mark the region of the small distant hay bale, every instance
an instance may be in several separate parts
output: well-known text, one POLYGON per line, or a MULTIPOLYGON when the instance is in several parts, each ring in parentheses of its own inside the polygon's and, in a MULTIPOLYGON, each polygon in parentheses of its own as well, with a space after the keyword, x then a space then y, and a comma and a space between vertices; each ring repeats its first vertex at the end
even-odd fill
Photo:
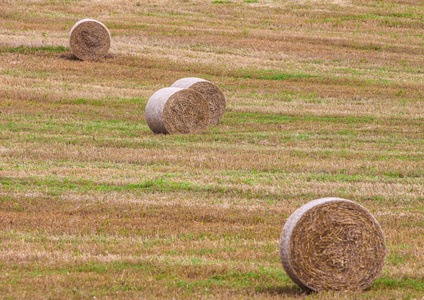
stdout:
POLYGON ((75 56, 82 60, 93 61, 105 57, 109 51, 111 40, 109 31, 106 26, 97 20, 89 19, 83 19, 76 23, 71 30, 69 38, 71 51, 73 52, 75 56))
POLYGON ((379 225, 375 219, 365 208, 358 204, 348 200, 337 198, 324 198, 312 201, 296 210, 288 219, 282 231, 280 241, 280 256, 285 270, 294 282, 304 289, 313 291, 336 290, 362 290, 370 286, 380 273, 384 265, 386 256, 386 249, 385 238, 379 225))
POLYGON ((226 99, 223 93, 218 86, 211 82, 200 78, 188 77, 189 78, 184 78, 177 81, 171 87, 188 88, 193 89, 202 94, 208 103, 209 107, 210 115, 210 120, 209 125, 217 125, 225 113, 226 105, 226 99))
POLYGON ((146 121, 151 130, 155 133, 173 134, 186 133, 200 133, 206 130, 209 123, 209 112, 208 105, 204 97, 199 93, 194 90, 180 88, 171 87, 164 88, 154 93, 150 98, 146 106, 145 111, 146 121))

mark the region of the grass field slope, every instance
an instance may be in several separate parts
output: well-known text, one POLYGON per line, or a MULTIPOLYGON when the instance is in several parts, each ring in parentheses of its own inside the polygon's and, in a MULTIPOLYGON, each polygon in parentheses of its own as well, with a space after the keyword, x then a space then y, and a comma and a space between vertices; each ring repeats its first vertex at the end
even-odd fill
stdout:
POLYGON ((423 1, 401 0, 232 0, 228 1, 162 0, 0 0, 0 298, 11 299, 117 298, 300 299, 422 299, 424 291, 424 6, 423 1), (387 260, 381 276, 366 291, 308 294, 302 291, 285 273, 278 254, 280 233, 288 217, 298 208, 309 201, 328 196, 340 197, 360 203, 373 214, 381 226, 387 241, 387 260), (216 83, 227 97, 227 111, 220 123, 197 135, 154 135, 146 124, 144 110, 149 96, 183 77, 199 77, 216 83), (106 57, 94 62, 80 61, 69 49, 69 33, 75 22, 85 18, 97 19, 107 26, 111 34, 111 49, 106 57))

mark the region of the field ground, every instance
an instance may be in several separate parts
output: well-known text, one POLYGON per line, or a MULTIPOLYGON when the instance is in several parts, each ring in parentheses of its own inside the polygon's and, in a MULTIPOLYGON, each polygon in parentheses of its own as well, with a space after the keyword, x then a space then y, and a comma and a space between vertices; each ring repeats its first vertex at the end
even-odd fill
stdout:
POLYGON ((300 0, 168 1, 114 0, 0 0, 0 298, 173 298, 311 298, 423 299, 424 288, 424 7, 420 1, 300 0), (344 197, 362 204, 377 218, 386 236, 388 249, 387 261, 381 277, 365 292, 305 294, 284 273, 278 254, 278 238, 287 217, 296 209, 309 201, 326 196, 344 197), (227 97, 227 112, 221 123, 198 135, 154 135, 145 123, 144 108, 152 93, 181 78, 192 76, 205 78, 218 84, 227 97), (96 62, 81 62, 71 54, 68 42, 69 32, 75 22, 87 16, 103 22, 112 32, 112 45, 108 57, 96 62))

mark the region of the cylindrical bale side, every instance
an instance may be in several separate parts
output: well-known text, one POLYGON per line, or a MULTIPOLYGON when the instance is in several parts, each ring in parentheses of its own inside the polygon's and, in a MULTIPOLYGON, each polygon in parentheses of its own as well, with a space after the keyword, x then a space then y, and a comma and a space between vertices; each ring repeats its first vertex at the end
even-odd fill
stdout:
POLYGON ((150 98, 146 106, 145 111, 146 121, 150 129, 155 133, 171 134, 186 133, 200 133, 206 130, 209 123, 209 115, 208 104, 202 95, 194 90, 171 87, 169 88, 164 88, 154 93, 150 98))
POLYGON ((71 50, 75 56, 82 60, 89 60, 87 61, 97 60, 106 56, 110 47, 111 40, 109 31, 106 26, 97 20, 89 19, 84 19, 77 22, 72 28, 69 37, 69 41, 71 50))
POLYGON ((386 245, 383 233, 376 219, 362 206, 349 200, 338 198, 323 198, 309 202, 295 211, 287 220, 283 228, 280 239, 280 256, 284 269, 291 279, 303 289, 316 291, 331 290, 362 290, 370 286, 380 273, 384 266, 386 255, 386 245))
POLYGON ((214 125, 218 124, 222 117, 224 116, 226 108, 226 99, 223 93, 217 85, 209 81, 199 78, 192 77, 188 77, 179 80, 175 82, 172 86, 173 87, 188 88, 193 89, 202 94, 208 103, 209 107, 210 116, 210 120, 209 124, 214 125))

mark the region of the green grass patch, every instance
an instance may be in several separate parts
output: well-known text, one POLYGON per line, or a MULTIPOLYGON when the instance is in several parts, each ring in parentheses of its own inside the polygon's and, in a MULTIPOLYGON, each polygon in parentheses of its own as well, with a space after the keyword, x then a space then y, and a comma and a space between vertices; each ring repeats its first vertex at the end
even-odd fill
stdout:
POLYGON ((23 46, 19 46, 17 47, 8 47, 0 48, 0 53, 14 53, 27 54, 31 54, 42 51, 52 53, 59 53, 71 51, 69 47, 59 46, 49 46, 33 47, 23 46))
POLYGON ((373 284, 373 288, 375 288, 383 290, 387 289, 396 290, 402 289, 403 290, 409 290, 424 291, 424 281, 423 279, 415 278, 391 278, 384 277, 377 279, 373 284))
POLYGON ((274 80, 278 81, 285 80, 292 80, 305 79, 314 77, 318 76, 302 72, 294 73, 284 73, 279 70, 248 70, 242 69, 234 72, 233 77, 238 78, 252 79, 269 80, 274 80))
POLYGON ((295 115, 289 114, 266 114, 243 112, 229 112, 226 121, 232 123, 248 123, 252 122, 256 123, 275 124, 281 124, 297 122, 314 122, 328 124, 345 124, 349 125, 360 124, 366 124, 373 123, 377 121, 374 116, 333 116, 295 115))

